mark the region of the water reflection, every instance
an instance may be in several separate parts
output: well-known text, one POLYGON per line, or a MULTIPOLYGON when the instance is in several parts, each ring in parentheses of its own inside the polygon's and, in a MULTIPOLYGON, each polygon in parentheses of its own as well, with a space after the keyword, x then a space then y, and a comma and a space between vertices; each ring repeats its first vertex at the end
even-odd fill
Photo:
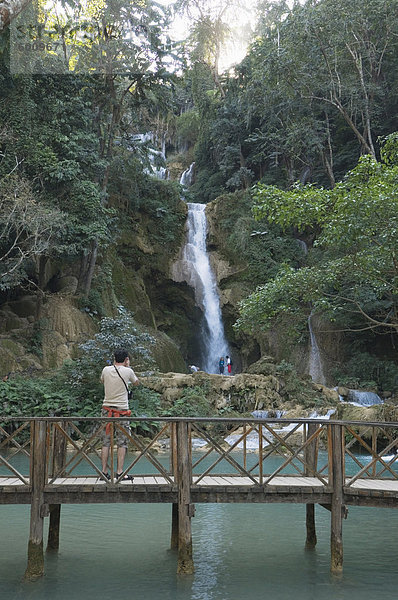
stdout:
POLYGON ((198 517, 200 521, 200 528, 197 536, 194 534, 195 544, 195 562, 198 562, 192 587, 192 600, 212 600, 220 585, 219 579, 219 575, 222 570, 223 556, 225 552, 224 547, 224 541, 222 528, 225 521, 225 513, 226 505, 205 505, 198 508, 199 512, 198 517))

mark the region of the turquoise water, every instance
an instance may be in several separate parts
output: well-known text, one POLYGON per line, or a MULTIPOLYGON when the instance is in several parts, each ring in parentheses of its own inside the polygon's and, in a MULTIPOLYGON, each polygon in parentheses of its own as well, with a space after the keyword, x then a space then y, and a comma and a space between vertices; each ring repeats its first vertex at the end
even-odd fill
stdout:
POLYGON ((196 517, 192 520, 195 568, 195 575, 182 577, 176 575, 176 553, 169 550, 171 510, 170 505, 130 505, 63 506, 61 518, 61 543, 59 553, 45 556, 45 577, 33 583, 24 583, 22 579, 25 570, 29 527, 29 506, 0 506, 1 543, 0 560, 0 598, 15 599, 93 600, 99 598, 158 600, 251 600, 266 596, 275 600, 287 599, 294 593, 294 598, 310 600, 368 600, 381 597, 386 600, 397 598, 398 511, 391 509, 358 508, 350 506, 348 519, 344 523, 344 575, 339 579, 329 574, 329 512, 317 507, 318 544, 315 551, 305 551, 305 507, 301 505, 196 505, 196 517))
MULTIPOLYGON (((220 504, 196 505, 196 515, 192 520, 194 561, 196 570, 193 576, 176 576, 177 554, 169 549, 171 528, 171 505, 120 504, 116 505, 63 506, 61 516, 60 551, 56 554, 45 554, 45 577, 33 583, 22 582, 26 566, 30 506, 0 506, 0 598, 10 600, 92 600, 96 599, 141 600, 256 600, 265 596, 273 600, 285 600, 293 596, 299 600, 373 600, 380 597, 384 600, 395 600, 398 595, 398 570, 396 566, 398 554, 398 510, 350 507, 348 519, 343 522, 344 574, 338 578, 331 576, 329 547, 330 513, 321 507, 316 508, 318 544, 314 551, 305 551, 305 505, 246 505, 220 504)), ((280 459, 274 458, 270 469, 276 468, 280 459)), ((158 456, 161 462, 167 463, 167 457, 158 456)), ((253 454, 249 462, 257 459, 253 454)), ((79 470, 88 469, 81 464, 79 470)))

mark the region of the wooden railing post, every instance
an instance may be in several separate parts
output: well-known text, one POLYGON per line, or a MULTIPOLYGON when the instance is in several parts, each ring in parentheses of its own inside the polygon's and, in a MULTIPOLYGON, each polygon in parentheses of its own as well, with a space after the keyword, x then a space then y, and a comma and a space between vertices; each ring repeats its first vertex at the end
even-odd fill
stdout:
MULTIPOLYGON (((315 506, 312 502, 306 505, 306 548, 310 549, 316 547, 317 541, 315 519, 315 506)), ((318 446, 318 436, 306 447, 305 454, 305 476, 313 476, 313 470, 316 470, 317 466, 318 446)), ((307 440, 316 432, 319 427, 319 425, 315 423, 309 423, 307 427, 307 440)))
POLYGON ((263 483, 263 428, 261 424, 259 424, 258 436, 259 444, 259 484, 262 485, 263 483))
POLYGON ((44 575, 43 532, 44 508, 44 488, 46 476, 46 437, 47 425, 46 421, 32 421, 31 426, 31 462, 30 469, 32 490, 31 495, 30 534, 28 548, 28 561, 27 568, 25 572, 25 579, 34 580, 44 575))
MULTIPOLYGON (((66 451, 67 447, 66 438, 54 423, 53 426, 54 428, 52 444, 52 459, 51 464, 49 467, 49 476, 54 477, 61 471, 66 462, 66 451)), ((61 504, 49 504, 49 525, 47 545, 47 551, 58 551, 59 547, 60 516, 61 512, 61 504)), ((57 424, 61 427, 65 427, 66 424, 61 422, 57 424)))
POLYGON ((178 483, 178 562, 177 573, 182 574, 192 574, 194 571, 194 566, 192 552, 192 542, 191 519, 194 513, 194 505, 191 504, 191 495, 190 491, 192 478, 192 469, 189 444, 190 439, 189 430, 189 422, 179 421, 177 427, 177 461, 178 483))
POLYGON ((343 509, 344 462, 343 441, 343 426, 335 424, 331 426, 332 456, 332 474, 331 472, 333 490, 331 508, 331 569, 332 573, 338 574, 342 572, 343 568, 343 550, 342 531, 343 509))
MULTIPOLYGON (((174 421, 170 426, 171 427, 170 434, 170 442, 171 464, 171 471, 174 478, 175 483, 178 483, 177 449, 177 426, 174 421)), ((170 547, 174 550, 178 550, 178 503, 172 503, 172 514, 171 537, 170 547)))

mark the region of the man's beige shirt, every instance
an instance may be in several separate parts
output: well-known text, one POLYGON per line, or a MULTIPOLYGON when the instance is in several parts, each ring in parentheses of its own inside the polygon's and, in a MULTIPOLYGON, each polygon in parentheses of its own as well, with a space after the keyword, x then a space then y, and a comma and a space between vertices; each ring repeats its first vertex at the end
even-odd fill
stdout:
MULTIPOLYGON (((103 403, 104 406, 110 406, 125 410, 129 409, 128 402, 128 397, 125 385, 116 371, 115 366, 111 365, 104 368, 101 375, 101 381, 103 382, 104 386, 105 395, 103 403)), ((132 368, 123 366, 116 366, 116 368, 128 387, 130 381, 133 385, 138 379, 132 368)))

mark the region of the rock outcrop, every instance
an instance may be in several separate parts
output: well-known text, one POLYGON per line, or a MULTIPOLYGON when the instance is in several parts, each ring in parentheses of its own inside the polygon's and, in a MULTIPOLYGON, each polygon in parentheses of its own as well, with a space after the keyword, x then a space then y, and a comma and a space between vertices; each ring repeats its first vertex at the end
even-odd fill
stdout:
MULTIPOLYGON (((210 406, 216 411, 235 411, 240 414, 250 413, 255 410, 279 411, 286 411, 287 417, 308 416, 314 410, 313 406, 306 406, 300 403, 296 396, 290 392, 286 382, 272 374, 265 375, 246 373, 242 373, 232 376, 212 374, 199 371, 191 374, 173 373, 161 373, 142 377, 141 381, 144 386, 160 394, 164 407, 170 407, 186 394, 187 389, 200 388, 210 406)), ((325 413, 330 408, 336 406, 336 397, 326 396, 322 390, 315 391, 311 384, 303 382, 303 386, 308 388, 308 392, 313 398, 318 400, 319 409, 325 413)))

